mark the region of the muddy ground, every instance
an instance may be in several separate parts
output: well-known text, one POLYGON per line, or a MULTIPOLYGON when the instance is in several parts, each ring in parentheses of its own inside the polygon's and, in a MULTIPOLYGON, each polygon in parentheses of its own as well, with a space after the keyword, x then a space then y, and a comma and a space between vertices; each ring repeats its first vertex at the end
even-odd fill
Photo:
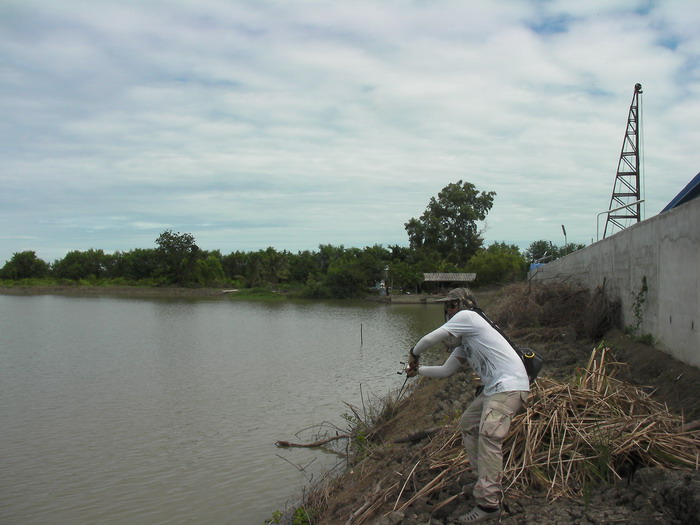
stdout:
MULTIPOLYGON (((399 404, 395 417, 381 424, 372 440, 371 453, 318 496, 327 508, 311 522, 317 524, 357 523, 363 509, 393 479, 400 480, 423 456, 431 438, 405 443, 396 443, 397 439, 454 422, 473 395, 472 375, 465 371, 447 379, 418 378, 412 394, 399 404)), ((617 483, 590 487, 582 498, 548 501, 544 493, 532 493, 525 497, 514 497, 507 493, 504 503, 505 512, 499 521, 504 524, 610 524, 614 523, 645 524, 697 524, 700 516, 700 471, 666 470, 655 468, 642 468, 617 483)), ((617 377, 639 386, 667 405, 671 412, 683 415, 685 423, 700 420, 700 370, 676 360, 652 347, 636 342, 617 328, 606 332, 603 338, 617 360, 625 363, 617 377)), ((585 367, 593 349, 599 341, 577 334, 578 327, 560 326, 556 329, 548 328, 512 330, 520 344, 524 341, 540 350, 547 358, 546 370, 541 373, 560 380, 570 377, 578 367, 585 367)), ((436 511, 435 506, 461 491, 461 480, 448 486, 438 494, 420 499, 402 512, 394 511, 396 501, 385 501, 364 523, 383 525, 448 524, 474 506, 471 495, 459 497, 436 511)), ((402 491, 403 502, 422 487, 409 485, 402 491)), ((435 477, 434 473, 414 476, 426 483, 435 477)), ((436 363, 443 357, 433 356, 436 363)))

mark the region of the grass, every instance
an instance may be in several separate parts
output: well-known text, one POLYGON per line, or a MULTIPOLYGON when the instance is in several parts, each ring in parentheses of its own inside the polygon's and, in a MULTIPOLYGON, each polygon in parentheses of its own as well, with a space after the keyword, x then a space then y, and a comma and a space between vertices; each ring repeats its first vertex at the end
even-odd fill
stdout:
MULTIPOLYGON (((383 397, 365 395, 360 385, 361 406, 359 407, 346 403, 349 411, 340 416, 347 422, 347 429, 335 428, 351 437, 345 453, 345 462, 346 466, 356 465, 371 454, 380 444, 375 441, 375 437, 382 425, 390 420, 397 414, 399 401, 399 392, 391 392, 383 397)), ((319 480, 313 485, 304 489, 304 494, 298 506, 285 512, 275 511, 271 519, 264 524, 291 523, 295 525, 313 525, 317 516, 327 507, 327 503, 333 490, 334 484, 338 478, 330 473, 319 480)))

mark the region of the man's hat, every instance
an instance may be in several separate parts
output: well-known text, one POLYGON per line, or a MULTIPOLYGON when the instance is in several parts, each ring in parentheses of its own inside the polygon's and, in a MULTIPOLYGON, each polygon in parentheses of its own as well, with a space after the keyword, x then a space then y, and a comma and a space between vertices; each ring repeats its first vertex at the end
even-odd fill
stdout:
POLYGON ((457 288, 449 291, 446 297, 436 300, 436 302, 443 302, 460 301, 461 304, 465 306, 477 306, 476 298, 472 292, 467 288, 461 287, 463 288, 457 288))

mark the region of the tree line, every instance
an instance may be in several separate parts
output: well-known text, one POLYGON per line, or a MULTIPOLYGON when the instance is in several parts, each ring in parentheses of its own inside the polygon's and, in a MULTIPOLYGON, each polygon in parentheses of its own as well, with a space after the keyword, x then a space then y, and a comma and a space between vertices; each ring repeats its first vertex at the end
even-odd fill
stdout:
POLYGON ((443 272, 476 272, 476 285, 509 282, 525 277, 531 261, 549 260, 584 246, 570 245, 560 248, 547 241, 534 241, 524 254, 516 246, 498 242, 486 247, 475 222, 485 219, 493 204, 494 192, 479 192, 471 183, 460 181, 447 186, 435 197, 431 198, 425 212, 418 218, 410 219, 405 225, 409 240, 408 247, 378 245, 362 248, 347 248, 343 246, 321 245, 314 251, 278 251, 273 248, 249 252, 236 251, 225 255, 218 250, 210 251, 199 249, 192 234, 165 230, 155 239, 155 248, 141 248, 109 254, 100 249, 68 252, 65 257, 50 264, 38 258, 35 251, 16 252, 0 271, 0 279, 13 282, 65 284, 72 283, 155 286, 261 288, 291 290, 299 295, 317 298, 346 298, 363 296, 380 283, 385 283, 393 293, 420 291, 424 273, 443 272))

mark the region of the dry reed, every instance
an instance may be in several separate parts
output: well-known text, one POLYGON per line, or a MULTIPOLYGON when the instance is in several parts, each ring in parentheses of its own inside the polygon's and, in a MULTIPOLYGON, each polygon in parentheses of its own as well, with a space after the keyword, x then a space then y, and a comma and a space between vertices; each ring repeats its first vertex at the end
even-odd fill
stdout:
MULTIPOLYGON (((504 489, 512 496, 519 497, 544 491, 549 499, 582 497, 589 487, 631 475, 638 468, 650 466, 672 469, 697 469, 700 464, 700 436, 683 428, 683 418, 671 414, 665 406, 655 401, 641 389, 614 379, 619 364, 609 361, 609 350, 601 345, 593 351, 586 368, 580 371, 574 380, 564 383, 541 377, 532 389, 527 408, 513 419, 509 435, 504 443, 504 489)), ((403 511, 420 499, 431 498, 434 511, 448 504, 458 497, 459 483, 462 474, 471 469, 462 447, 458 428, 453 424, 445 427, 405 465, 405 472, 395 471, 377 482, 369 503, 354 512, 347 524, 357 525, 365 522, 378 512, 403 511)))

